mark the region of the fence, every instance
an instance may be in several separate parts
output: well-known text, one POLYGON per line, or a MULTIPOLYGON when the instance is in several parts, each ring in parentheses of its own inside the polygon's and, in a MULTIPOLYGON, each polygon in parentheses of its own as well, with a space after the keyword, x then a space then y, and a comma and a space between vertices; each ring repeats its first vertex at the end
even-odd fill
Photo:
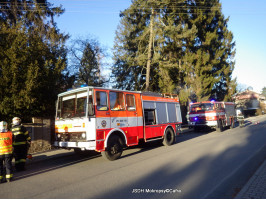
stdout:
POLYGON ((54 132, 54 120, 49 119, 37 118, 32 118, 32 122, 34 123, 27 123, 23 124, 29 132, 29 134, 32 140, 31 146, 29 150, 29 153, 33 153, 46 151, 51 149, 52 147, 53 138, 54 132))

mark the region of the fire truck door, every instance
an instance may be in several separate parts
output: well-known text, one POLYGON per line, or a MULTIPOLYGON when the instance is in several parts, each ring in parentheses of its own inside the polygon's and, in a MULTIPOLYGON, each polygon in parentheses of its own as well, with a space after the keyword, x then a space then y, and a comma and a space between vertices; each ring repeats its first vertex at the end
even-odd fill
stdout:
POLYGON ((127 135, 128 145, 130 145, 137 144, 138 142, 139 128, 140 124, 138 122, 139 120, 138 115, 141 114, 139 109, 137 109, 139 105, 137 107, 137 101, 140 97, 139 98, 139 94, 126 94, 126 109, 128 124, 127 135))
POLYGON ((108 105, 108 93, 105 91, 101 91, 101 90, 95 92, 96 110, 96 128, 99 129, 110 129, 110 111, 108 105))
POLYGON ((107 91, 103 90, 96 90, 94 95, 95 97, 95 106, 96 126, 96 149, 99 150, 103 150, 105 149, 104 144, 104 140, 106 136, 107 132, 107 130, 110 130, 110 125, 111 127, 110 120, 110 112, 108 104, 108 95, 107 91))

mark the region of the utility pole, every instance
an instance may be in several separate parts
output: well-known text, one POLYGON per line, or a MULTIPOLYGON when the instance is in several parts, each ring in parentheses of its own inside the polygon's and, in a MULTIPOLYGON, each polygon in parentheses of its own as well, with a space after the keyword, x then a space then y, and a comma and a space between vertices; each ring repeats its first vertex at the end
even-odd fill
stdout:
POLYGON ((151 64, 152 56, 152 51, 153 35, 153 31, 154 15, 154 8, 152 8, 151 16, 150 29, 149 43, 148 48, 148 57, 146 71, 146 84, 145 91, 148 91, 149 89, 150 73, 151 64))

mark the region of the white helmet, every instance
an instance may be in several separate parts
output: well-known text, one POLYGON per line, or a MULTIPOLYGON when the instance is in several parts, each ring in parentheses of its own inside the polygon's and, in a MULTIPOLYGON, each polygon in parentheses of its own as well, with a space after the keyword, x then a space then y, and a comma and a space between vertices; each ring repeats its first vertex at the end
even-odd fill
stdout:
POLYGON ((15 125, 20 125, 21 121, 22 120, 18 117, 14 117, 12 120, 12 124, 15 125))
POLYGON ((0 124, 0 132, 7 132, 7 126, 8 126, 7 122, 3 121, 1 121, 0 124))

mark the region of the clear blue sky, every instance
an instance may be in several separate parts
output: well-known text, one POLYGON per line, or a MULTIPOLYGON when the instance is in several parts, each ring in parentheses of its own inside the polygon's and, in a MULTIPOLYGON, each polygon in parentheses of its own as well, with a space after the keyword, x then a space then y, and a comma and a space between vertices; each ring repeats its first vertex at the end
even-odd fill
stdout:
MULTIPOLYGON (((251 86, 255 91, 260 92, 264 86, 266 87, 266 13, 266 0, 219 0, 222 4, 222 10, 225 17, 230 17, 229 24, 229 28, 233 33, 236 44, 235 69, 232 78, 237 77, 237 81, 244 86, 251 86)), ((48 0, 56 6, 61 5, 66 9, 65 13, 56 19, 59 29, 63 32, 68 33, 71 37, 73 39, 80 36, 92 35, 98 39, 101 44, 109 48, 112 48, 116 30, 120 20, 119 13, 130 6, 132 0, 48 0)))

